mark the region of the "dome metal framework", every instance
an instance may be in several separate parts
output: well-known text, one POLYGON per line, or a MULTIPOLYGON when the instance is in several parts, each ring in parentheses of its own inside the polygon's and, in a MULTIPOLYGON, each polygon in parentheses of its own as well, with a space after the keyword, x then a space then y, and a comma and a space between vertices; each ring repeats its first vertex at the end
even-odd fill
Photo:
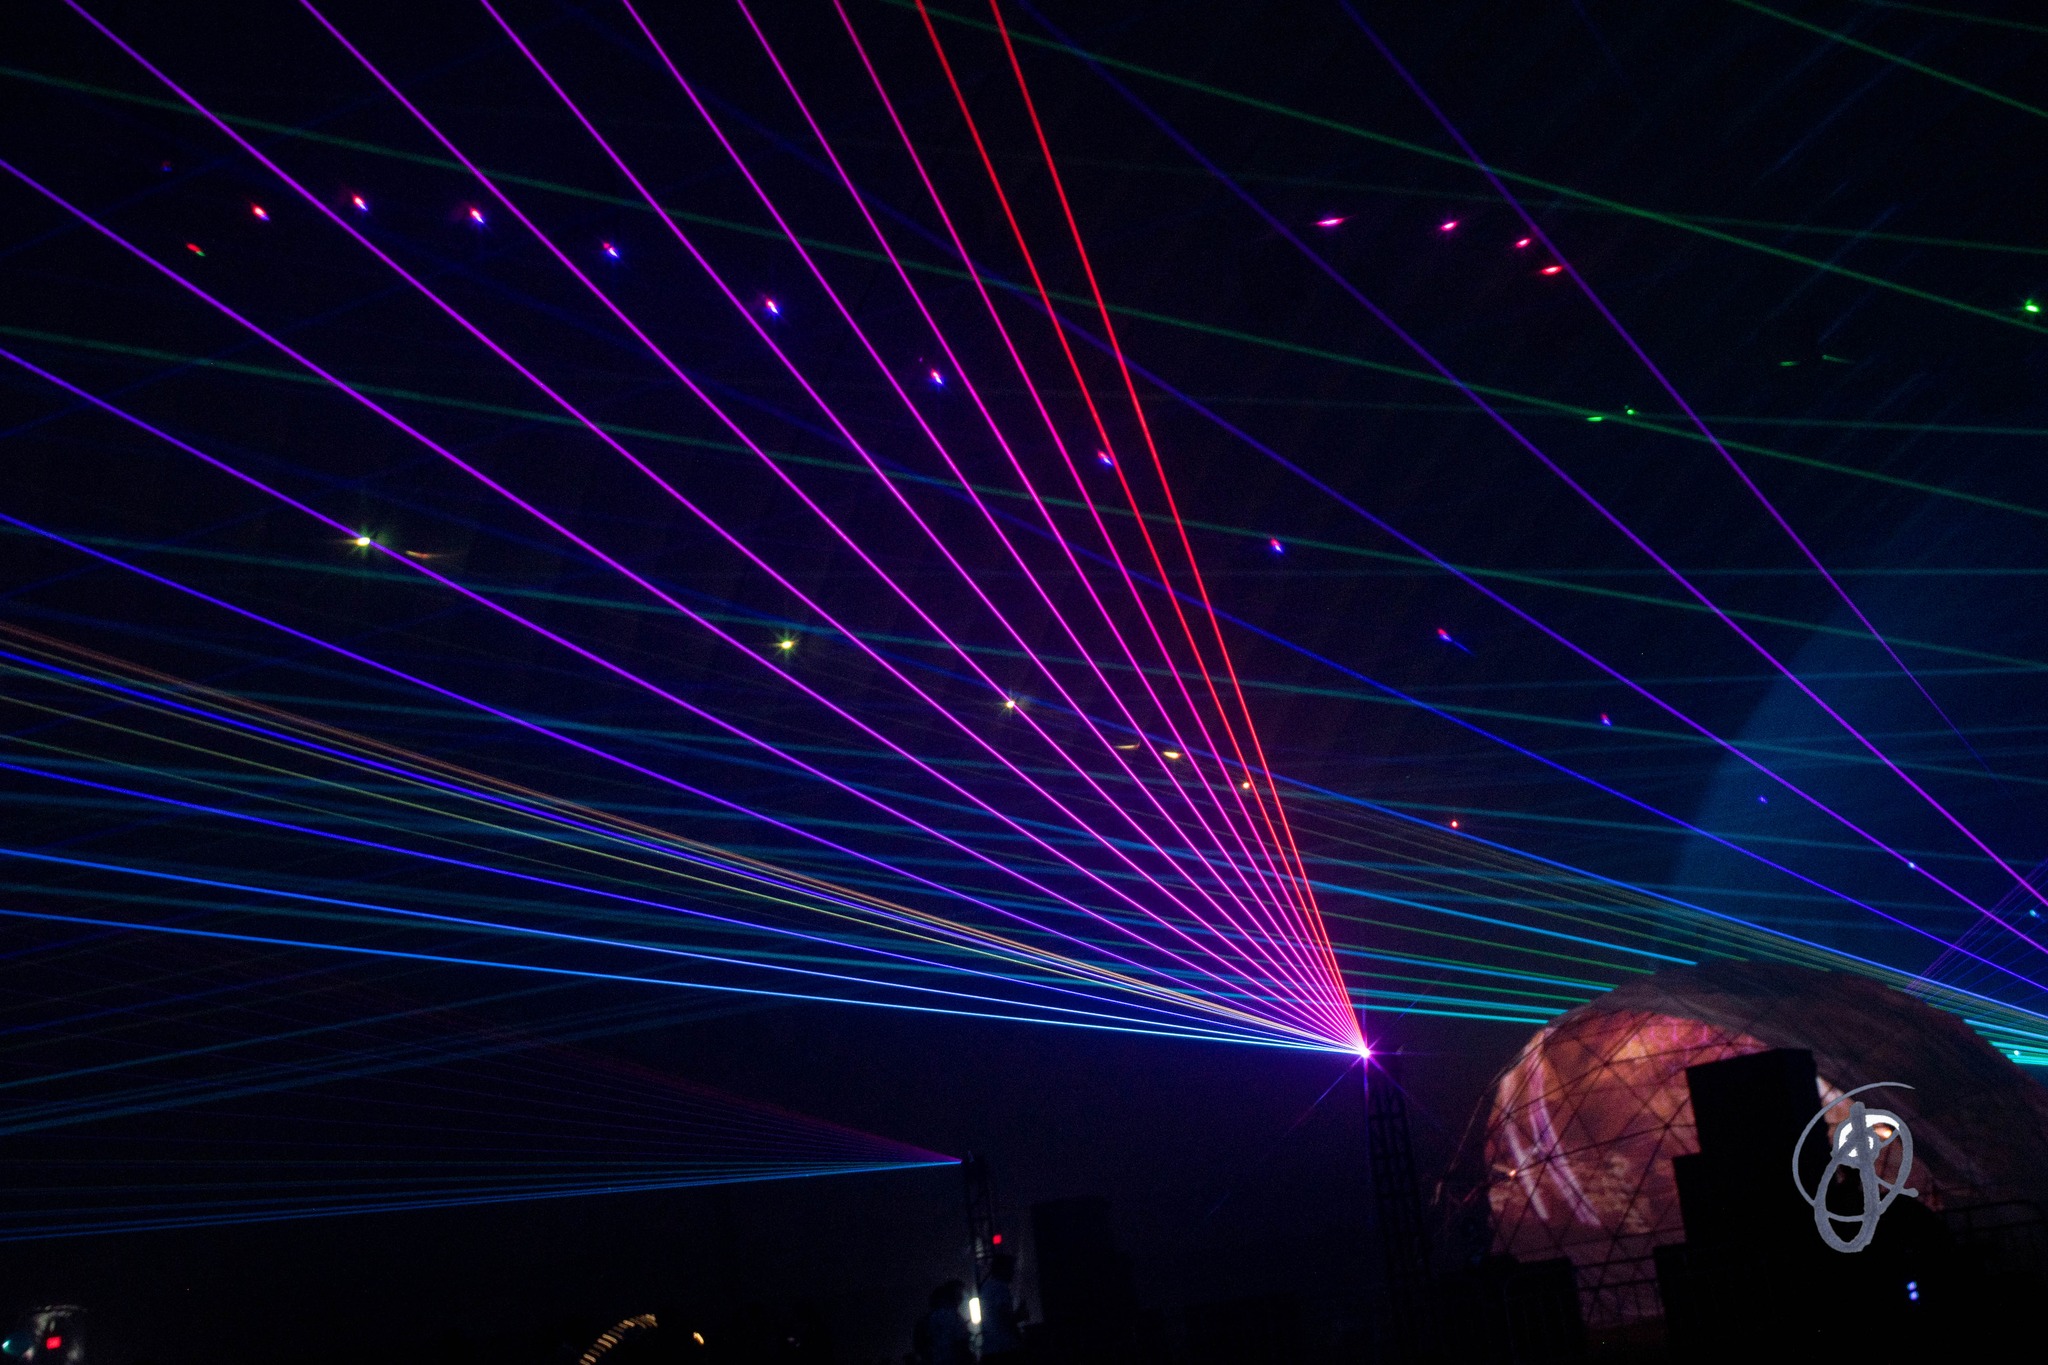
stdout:
POLYGON ((1867 977, 1774 965, 1719 963, 1660 972, 1583 1004, 1536 1032, 1497 1079, 1476 1113, 1438 1198, 1438 1217, 1451 1226, 1485 1227, 1484 1249, 1530 1261, 1565 1256, 1574 1263, 1588 1325, 1613 1326, 1660 1315, 1652 1258, 1656 1246, 1684 1239, 1671 1158, 1698 1150, 1685 1068, 1772 1047, 1812 1051, 1820 1080, 1816 1106, 1836 1104, 1844 1090, 1878 1081, 1899 1081, 1916 1088, 1885 1092, 1885 1103, 1911 1126, 1917 1143, 1914 1183, 1934 1211, 2016 1200, 2048 1206, 2048 1093, 1959 1019, 1867 977))

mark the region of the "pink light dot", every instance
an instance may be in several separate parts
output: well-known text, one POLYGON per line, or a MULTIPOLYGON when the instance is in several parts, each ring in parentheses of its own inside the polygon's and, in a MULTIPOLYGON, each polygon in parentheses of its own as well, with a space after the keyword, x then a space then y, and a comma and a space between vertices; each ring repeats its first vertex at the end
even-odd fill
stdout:
POLYGON ((1328 229, 1336 227, 1347 221, 1346 216, 1330 216, 1316 221, 1315 226, 1324 229, 1328 229))
POLYGON ((252 204, 251 209, 254 216, 260 221, 269 221, 270 214, 260 205, 252 204))
POLYGON ((1517 249, 1525 249, 1530 245, 1533 239, 1526 237, 1515 242, 1513 246, 1517 249))
POLYGON ((1439 232, 1452 232, 1458 225, 1458 220, 1453 219, 1442 222, 1439 226, 1439 232))
POLYGON ((1562 272, 1563 266, 1554 264, 1542 268, 1539 273, 1545 276, 1554 276, 1562 272))

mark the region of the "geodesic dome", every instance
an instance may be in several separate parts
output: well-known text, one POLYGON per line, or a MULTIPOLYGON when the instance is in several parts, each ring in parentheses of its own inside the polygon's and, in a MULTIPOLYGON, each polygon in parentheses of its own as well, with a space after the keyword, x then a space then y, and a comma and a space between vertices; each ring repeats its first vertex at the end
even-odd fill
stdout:
POLYGON ((1574 1262, 1588 1323, 1607 1326, 1661 1313, 1654 1286, 1653 1248, 1684 1237, 1671 1158, 1698 1150, 1685 1068, 1780 1046, 1813 1052, 1819 1079, 1816 1110, 1849 1089, 1877 1081, 1902 1081, 1916 1089, 1883 1091, 1873 1099, 1911 1125, 1917 1149, 1913 1183, 1933 1210, 2021 1199, 2048 1206, 2048 1092, 1956 1018, 1866 977, 1775 965, 1719 963, 1664 971, 1616 989, 1567 1013, 1534 1034, 1483 1100, 1438 1200, 1445 1219, 1487 1215, 1492 1249, 1529 1261, 1566 1256, 1574 1262))

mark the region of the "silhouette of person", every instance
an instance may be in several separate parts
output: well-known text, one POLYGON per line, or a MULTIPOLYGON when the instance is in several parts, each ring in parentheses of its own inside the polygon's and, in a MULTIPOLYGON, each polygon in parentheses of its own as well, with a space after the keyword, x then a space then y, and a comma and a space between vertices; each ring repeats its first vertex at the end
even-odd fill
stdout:
POLYGON ((919 1322, 913 1334, 913 1356, 919 1365, 973 1365, 969 1327, 961 1309, 967 1294, 965 1286, 960 1280, 949 1280, 935 1288, 930 1295, 929 1310, 919 1322))
POLYGON ((980 1359, 983 1365, 1021 1365, 1024 1354, 1024 1343, 1021 1334, 1021 1313, 1015 1297, 1013 1282, 1016 1266, 1015 1258, 1007 1252, 996 1252, 991 1259, 989 1275, 981 1287, 980 1359))

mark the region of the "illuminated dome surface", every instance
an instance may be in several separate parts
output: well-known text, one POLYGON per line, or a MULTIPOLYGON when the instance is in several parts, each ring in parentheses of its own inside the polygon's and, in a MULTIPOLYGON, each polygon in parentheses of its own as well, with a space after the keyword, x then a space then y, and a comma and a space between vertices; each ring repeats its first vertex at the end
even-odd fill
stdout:
POLYGON ((1815 1107, 1856 1086, 1889 1079, 1916 1087, 1882 1092, 1881 1102, 1911 1125, 1917 1149, 1913 1179, 1924 1203, 1936 1210, 2015 1199, 2048 1203, 2048 1092, 1956 1018, 1866 977, 1769 965, 1724 963, 1660 972, 1588 1002, 1535 1033, 1499 1078, 1475 1118, 1444 1194, 1448 1215, 1490 1214, 1491 1248, 1529 1261, 1567 1255, 1575 1262, 1589 1322, 1601 1326, 1656 1315, 1652 1249, 1684 1237, 1671 1158, 1698 1150, 1684 1070, 1690 1066, 1777 1047, 1811 1050, 1821 1083, 1815 1107))

